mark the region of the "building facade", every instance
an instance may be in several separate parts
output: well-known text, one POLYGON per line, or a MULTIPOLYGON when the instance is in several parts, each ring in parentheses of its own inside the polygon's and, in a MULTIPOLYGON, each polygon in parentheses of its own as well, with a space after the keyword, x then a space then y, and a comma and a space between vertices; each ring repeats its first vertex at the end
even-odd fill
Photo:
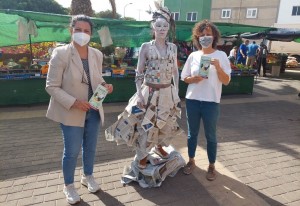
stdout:
POLYGON ((276 23, 278 16, 280 2, 291 1, 289 0, 212 0, 211 9, 211 14, 210 18, 212 22, 222 22, 244 24, 249 25, 264 26, 271 27, 276 23))
MULTIPOLYGON (((274 27, 279 28, 281 28, 300 29, 300 0, 281 0, 279 10, 277 22, 274 25, 274 27)), ((271 52, 282 53, 296 54, 298 55, 298 59, 300 59, 300 44, 292 41, 290 42, 284 42, 274 41, 271 43, 270 50, 271 52)))
MULTIPOLYGON (((279 24, 300 24, 300 0, 281 0, 280 5, 278 17, 277 22, 279 24)), ((299 26, 298 28, 300 28, 299 26)))
POLYGON ((197 22, 204 19, 208 19, 210 18, 211 4, 211 0, 164 0, 163 2, 164 6, 168 7, 172 13, 173 18, 177 21, 188 21, 197 22))

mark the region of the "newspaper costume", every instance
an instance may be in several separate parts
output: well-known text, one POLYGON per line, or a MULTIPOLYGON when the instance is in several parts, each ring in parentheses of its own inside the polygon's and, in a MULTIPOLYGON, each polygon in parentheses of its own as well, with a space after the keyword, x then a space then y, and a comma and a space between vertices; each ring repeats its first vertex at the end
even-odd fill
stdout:
MULTIPOLYGON (((122 179, 122 183, 128 183, 133 180, 139 182, 140 186, 145 187, 155 187, 160 186, 165 177, 169 175, 175 175, 179 169, 185 165, 185 162, 179 153, 174 150, 171 146, 164 148, 169 155, 168 158, 162 158, 154 153, 155 149, 155 145, 168 146, 173 138, 183 135, 183 131, 179 126, 177 122, 177 117, 181 118, 181 114, 180 99, 178 95, 178 81, 176 86, 170 84, 174 75, 174 70, 177 70, 177 48, 173 43, 165 42, 166 46, 166 55, 162 56, 155 44, 155 39, 147 44, 147 51, 144 69, 146 70, 144 74, 137 71, 136 79, 137 89, 137 93, 133 95, 123 113, 118 116, 118 120, 104 132, 108 141, 115 141, 119 144, 126 144, 135 148, 136 152, 136 156, 130 167, 125 168, 122 179), (138 162, 147 157, 149 163, 145 169, 139 169, 138 162), (144 101, 145 108, 137 106, 141 97, 144 101), (142 82, 143 80, 143 84, 139 85, 142 82)), ((170 14, 166 8, 159 7, 159 10, 153 14, 153 19, 162 18, 170 21, 170 14)))

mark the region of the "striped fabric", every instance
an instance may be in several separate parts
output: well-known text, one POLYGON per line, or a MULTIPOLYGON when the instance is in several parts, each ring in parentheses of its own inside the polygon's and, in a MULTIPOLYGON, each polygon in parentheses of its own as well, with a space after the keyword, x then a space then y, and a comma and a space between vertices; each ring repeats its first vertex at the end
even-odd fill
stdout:
POLYGON ((83 67, 87 77, 87 82, 86 82, 88 85, 88 100, 92 97, 93 93, 92 87, 91 86, 90 77, 89 68, 88 59, 82 59, 82 61, 83 67))

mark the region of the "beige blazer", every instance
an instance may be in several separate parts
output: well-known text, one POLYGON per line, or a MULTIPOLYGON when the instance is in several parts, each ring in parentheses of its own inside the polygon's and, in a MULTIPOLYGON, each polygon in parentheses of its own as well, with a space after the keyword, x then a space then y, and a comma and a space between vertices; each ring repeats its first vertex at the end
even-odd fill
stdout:
MULTIPOLYGON (((76 99, 88 101, 88 85, 82 83, 82 74, 84 74, 87 80, 86 74, 85 74, 80 56, 73 44, 73 43, 54 49, 49 63, 49 68, 46 83, 46 90, 51 97, 47 112, 46 117, 54 121, 70 126, 75 126, 84 127, 86 112, 78 109, 71 108, 76 99)), ((102 71, 103 55, 100 51, 90 47, 88 47, 88 56, 89 70, 91 81, 92 89, 95 90, 97 86, 103 82, 102 71)), ((104 123, 104 114, 102 106, 99 110, 102 124, 104 123)))

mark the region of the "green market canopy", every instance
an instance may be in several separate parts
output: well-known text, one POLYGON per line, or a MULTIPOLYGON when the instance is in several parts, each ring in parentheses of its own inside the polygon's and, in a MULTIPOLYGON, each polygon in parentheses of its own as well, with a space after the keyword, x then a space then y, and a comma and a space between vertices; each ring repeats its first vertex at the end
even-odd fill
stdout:
POLYGON ((240 35, 240 37, 248 39, 265 39, 273 41, 278 41, 289 42, 294 41, 299 43, 300 41, 300 29, 290 28, 278 28, 276 29, 263 32, 256 33, 250 34, 244 34, 240 35))
MULTIPOLYGON (((18 41, 18 20, 22 19, 27 21, 31 20, 34 21, 38 32, 38 36, 29 38, 32 43, 47 42, 70 42, 69 24, 71 16, 28 11, 12 10, 0 10, 0 47, 11 46, 15 45, 28 44, 30 41, 18 41)), ((146 21, 129 21, 98 18, 91 18, 94 26, 92 41, 96 42, 100 42, 100 40, 97 32, 101 27, 106 26, 108 27, 114 44, 115 46, 130 47, 139 47, 144 42, 151 40, 151 33, 150 22, 146 21)), ((267 32, 272 28, 237 24, 225 23, 215 23, 223 36, 227 36, 236 34, 240 34, 248 32, 252 33, 267 32)), ((176 39, 179 41, 190 41, 192 29, 196 22, 183 22, 178 21, 176 24, 176 39)))

